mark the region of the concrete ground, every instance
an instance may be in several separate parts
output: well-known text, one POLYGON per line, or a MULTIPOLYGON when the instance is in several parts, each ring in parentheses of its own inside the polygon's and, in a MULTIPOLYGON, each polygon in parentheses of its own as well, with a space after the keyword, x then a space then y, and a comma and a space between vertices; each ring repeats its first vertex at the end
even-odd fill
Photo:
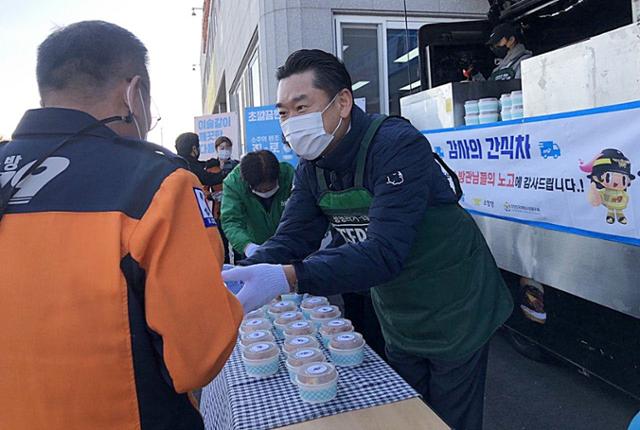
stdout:
POLYGON ((618 391, 594 377, 584 377, 576 368, 564 363, 539 363, 524 357, 514 350, 502 333, 498 333, 492 341, 490 353, 485 404, 485 430, 626 430, 631 419, 640 409, 640 402, 618 391))

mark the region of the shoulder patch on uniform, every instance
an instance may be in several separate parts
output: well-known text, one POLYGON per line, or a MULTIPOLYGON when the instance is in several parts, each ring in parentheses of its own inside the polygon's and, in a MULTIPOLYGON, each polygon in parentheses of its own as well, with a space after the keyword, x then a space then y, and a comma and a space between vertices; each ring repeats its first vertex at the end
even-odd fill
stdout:
POLYGON ((196 188, 194 187, 193 189, 196 199, 205 227, 205 228, 214 227, 217 225, 212 212, 207 203, 205 195, 202 189, 196 188))

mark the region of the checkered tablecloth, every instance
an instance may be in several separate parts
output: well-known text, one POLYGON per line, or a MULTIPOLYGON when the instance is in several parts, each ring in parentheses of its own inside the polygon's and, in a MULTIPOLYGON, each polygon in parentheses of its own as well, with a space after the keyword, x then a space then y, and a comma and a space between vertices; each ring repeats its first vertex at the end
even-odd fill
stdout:
MULTIPOLYGON (((223 370, 213 382, 203 389, 201 403, 201 409, 207 430, 266 430, 346 412, 390 403, 419 396, 415 391, 367 346, 363 364, 356 367, 339 367, 338 394, 333 401, 318 405, 306 404, 300 400, 297 389, 290 381, 284 363, 284 353, 280 359, 280 368, 277 374, 269 378, 261 379, 250 378, 246 375, 241 359, 239 348, 237 347, 223 370)), ((329 358, 327 350, 324 354, 329 358)))

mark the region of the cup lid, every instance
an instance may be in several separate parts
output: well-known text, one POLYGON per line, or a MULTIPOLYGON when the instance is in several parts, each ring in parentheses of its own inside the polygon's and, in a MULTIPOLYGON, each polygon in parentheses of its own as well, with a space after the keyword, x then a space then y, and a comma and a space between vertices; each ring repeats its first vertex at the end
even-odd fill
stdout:
POLYGON ((322 296, 312 296, 305 298, 301 303, 301 307, 305 309, 312 309, 316 307, 327 305, 329 304, 329 302, 327 298, 322 296))
POLYGON ((241 326, 241 331, 245 332, 249 332, 259 330, 268 330, 271 328, 271 324, 268 319, 262 318, 251 318, 244 320, 241 326))
POLYGON ((301 312, 293 311, 286 311, 288 312, 281 313, 277 319, 275 321, 276 324, 284 325, 289 323, 293 321, 301 320, 304 318, 301 312))
POLYGON ((309 334, 314 333, 315 329, 312 324, 308 321, 304 320, 296 320, 298 321, 289 322, 285 327, 284 331, 285 335, 290 335, 309 334))
POLYGON ((310 362, 303 365, 296 370, 297 377, 297 381, 302 384, 309 385, 318 385, 330 382, 338 376, 334 365, 326 362, 310 362))
POLYGON ((249 346, 244 350, 243 355, 245 359, 254 360, 264 359, 271 358, 279 354, 279 350, 276 344, 272 342, 258 342, 260 343, 255 343, 249 346))
POLYGON ((316 348, 302 348, 294 351, 288 356, 287 361, 288 364, 293 367, 298 367, 306 363, 315 362, 320 362, 327 361, 323 353, 320 349, 316 348))
POLYGON ((343 318, 337 318, 322 323, 322 325, 320 329, 320 333, 324 335, 329 335, 338 333, 343 332, 353 331, 353 326, 351 321, 347 319, 343 318))
POLYGON ((489 97, 487 98, 483 98, 479 100, 479 104, 480 103, 497 102, 498 100, 497 98, 493 97, 489 97))
POLYGON ((364 340, 361 334, 356 332, 351 332, 347 333, 341 333, 336 335, 332 337, 330 343, 330 347, 337 349, 341 349, 345 350, 358 348, 364 345, 364 340))
POLYGON ((279 301, 274 303, 269 306, 269 311, 272 313, 282 313, 290 311, 295 311, 297 307, 295 303, 296 302, 284 300, 286 301, 279 301))
POLYGON ((338 307, 331 305, 326 306, 322 306, 315 308, 311 311, 311 318, 320 319, 332 319, 336 318, 340 316, 340 311, 338 307))
POLYGON ((287 353, 291 353, 299 349, 308 348, 315 348, 319 346, 318 342, 314 336, 304 335, 300 335, 298 336, 290 337, 286 339, 284 343, 283 348, 287 353))
POLYGON ((260 308, 246 314, 245 317, 245 319, 261 318, 265 317, 265 313, 263 309, 261 308, 260 308))
POLYGON ((469 100, 465 102, 465 105, 470 105, 477 104, 478 102, 478 100, 469 100))
POLYGON ((266 330, 258 330, 253 332, 248 333, 241 336, 241 343, 245 346, 255 343, 262 342, 273 342, 274 338, 271 332, 266 330))

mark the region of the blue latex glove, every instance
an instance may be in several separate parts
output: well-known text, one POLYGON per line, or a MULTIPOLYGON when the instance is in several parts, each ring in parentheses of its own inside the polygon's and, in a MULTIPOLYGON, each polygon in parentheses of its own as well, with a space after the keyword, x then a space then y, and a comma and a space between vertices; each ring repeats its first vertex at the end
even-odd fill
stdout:
POLYGON ((282 265, 260 264, 246 267, 237 267, 231 270, 223 271, 222 276, 225 282, 243 282, 245 286, 235 295, 243 306, 245 313, 255 310, 268 303, 279 295, 289 293, 290 287, 283 269, 282 265))
POLYGON ((247 257, 251 257, 260 246, 256 244, 252 243, 249 243, 246 247, 244 251, 244 252, 247 257))

